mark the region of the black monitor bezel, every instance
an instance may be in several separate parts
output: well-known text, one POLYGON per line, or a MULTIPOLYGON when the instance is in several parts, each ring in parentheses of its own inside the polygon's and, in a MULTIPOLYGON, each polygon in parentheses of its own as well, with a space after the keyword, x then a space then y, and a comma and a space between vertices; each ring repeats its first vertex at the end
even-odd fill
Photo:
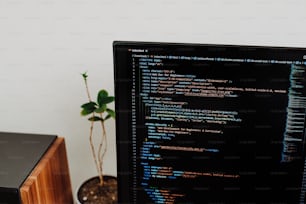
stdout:
POLYGON ((113 41, 114 68, 115 92, 116 100, 115 104, 116 114, 116 127, 117 161, 118 191, 119 203, 130 203, 133 196, 131 186, 130 186, 132 170, 133 170, 131 152, 130 129, 129 122, 131 113, 130 108, 126 102, 126 100, 130 98, 130 92, 129 85, 132 79, 128 77, 130 70, 121 69, 122 66, 118 60, 121 56, 119 50, 121 49, 125 50, 128 48, 145 48, 147 47, 160 49, 158 48, 176 49, 181 48, 187 50, 207 49, 224 50, 232 50, 235 54, 235 50, 244 51, 247 56, 249 52, 253 57, 255 51, 259 56, 272 55, 281 59, 284 54, 290 59, 295 59, 297 58, 306 60, 306 48, 300 47, 272 46, 237 45, 217 44, 180 43, 162 42, 125 41, 113 41))

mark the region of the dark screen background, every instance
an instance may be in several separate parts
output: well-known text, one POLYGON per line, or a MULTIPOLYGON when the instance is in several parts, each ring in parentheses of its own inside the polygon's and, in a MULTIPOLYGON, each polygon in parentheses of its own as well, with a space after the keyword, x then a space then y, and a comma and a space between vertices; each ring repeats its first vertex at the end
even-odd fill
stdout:
MULTIPOLYGON (((292 203, 301 203, 303 194, 304 154, 304 141, 300 143, 294 153, 292 161, 283 162, 284 136, 288 122, 289 91, 292 86, 292 64, 219 61, 218 57, 226 59, 253 59, 301 60, 301 53, 295 54, 284 49, 185 45, 155 45, 149 44, 145 46, 131 44, 117 47, 115 51, 115 68, 118 156, 119 202, 124 203, 292 203), (211 61, 165 58, 160 56, 194 56, 215 58, 211 61), (198 85, 192 92, 185 81, 198 85), (162 149, 161 147, 189 148, 188 151, 180 149, 162 149), (169 100, 173 105, 183 101, 185 105, 169 106, 169 100), (177 80, 181 81, 168 87, 167 83, 177 80), (217 93, 220 95, 199 95, 203 93, 217 93), (130 48, 144 50, 144 54, 130 48), (226 80, 225 82, 211 81, 207 80, 226 80), (183 115, 184 120, 177 120, 183 115), (185 88, 189 91, 179 91, 185 88), (191 151, 195 149, 203 151, 191 151), (128 193, 125 187, 129 187, 128 193), (178 129, 182 132, 173 131, 178 129)), ((303 97, 303 88, 298 90, 303 97)), ((299 105, 304 109, 304 104, 299 105)))

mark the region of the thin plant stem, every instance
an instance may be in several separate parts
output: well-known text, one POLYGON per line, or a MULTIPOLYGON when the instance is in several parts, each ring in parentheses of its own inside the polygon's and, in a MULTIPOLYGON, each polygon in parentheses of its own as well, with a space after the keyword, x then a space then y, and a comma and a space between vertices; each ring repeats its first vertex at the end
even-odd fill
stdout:
MULTIPOLYGON (((103 163, 103 159, 107 150, 107 143, 106 132, 104 122, 105 121, 101 120, 102 132, 101 143, 100 141, 98 152, 98 159, 101 171, 102 173, 103 171, 102 172, 103 163)), ((103 186, 104 184, 103 175, 101 180, 100 178, 100 186, 103 186)), ((100 113, 100 117, 103 118, 102 113, 100 113)))
POLYGON ((99 168, 100 164, 99 166, 98 161, 95 151, 95 147, 93 143, 93 133, 94 121, 91 121, 90 130, 90 134, 89 138, 90 144, 91 149, 95 164, 97 171, 99 175, 100 180, 101 182, 101 177, 102 173, 101 172, 101 168, 99 168))
MULTIPOLYGON (((98 156, 96 153, 95 146, 93 142, 93 134, 94 122, 92 119, 90 126, 90 130, 89 139, 91 150, 96 168, 97 170, 100 182, 100 186, 103 186, 104 181, 103 176, 103 171, 102 167, 103 161, 102 161, 104 156, 101 157, 100 158, 101 150, 101 149, 103 145, 103 137, 99 145, 98 156)), ((89 101, 92 102, 91 97, 88 85, 87 80, 88 79, 84 78, 86 90, 87 96, 89 101)), ((95 115, 94 111, 92 114, 92 117, 96 116, 95 115)), ((103 135, 105 134, 105 130, 103 130, 103 135)), ((104 155, 104 151, 103 154, 104 155)), ((101 115, 102 117, 102 114, 101 115)))
POLYGON ((87 96, 89 101, 91 102, 92 101, 91 98, 90 91, 89 90, 88 83, 86 78, 84 78, 86 90, 87 96))

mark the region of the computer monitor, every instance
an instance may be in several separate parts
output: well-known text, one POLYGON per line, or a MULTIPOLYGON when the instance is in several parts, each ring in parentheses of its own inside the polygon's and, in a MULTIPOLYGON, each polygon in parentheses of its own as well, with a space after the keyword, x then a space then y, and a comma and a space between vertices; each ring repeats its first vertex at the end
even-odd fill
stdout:
POLYGON ((134 42, 114 42, 115 93, 117 151, 118 155, 118 188, 119 203, 144 204, 168 204, 181 203, 188 204, 245 203, 302 204, 306 203, 305 123, 306 109, 306 49, 300 48, 190 44, 134 42))

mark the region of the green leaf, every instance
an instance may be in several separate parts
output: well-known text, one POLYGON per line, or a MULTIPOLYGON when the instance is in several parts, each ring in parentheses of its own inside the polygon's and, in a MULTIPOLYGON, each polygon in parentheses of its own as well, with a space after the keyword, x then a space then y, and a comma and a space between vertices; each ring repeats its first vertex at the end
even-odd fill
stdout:
POLYGON ((96 103, 92 101, 87 103, 86 103, 80 106, 83 108, 87 109, 91 109, 96 108, 97 104, 98 103, 96 103))
POLYGON ((115 98, 112 96, 107 96, 109 97, 99 98, 98 102, 101 107, 103 105, 106 104, 113 102, 115 98))
POLYGON ((103 99, 108 97, 108 92, 105 90, 103 89, 99 91, 97 97, 97 101, 100 106, 101 106, 102 103, 103 105, 102 101, 103 99))
POLYGON ((88 72, 85 72, 81 74, 84 80, 86 80, 88 76, 87 73, 88 72))
POLYGON ((115 119, 115 111, 111 109, 106 109, 107 113, 113 118, 115 119))
POLYGON ((104 104, 107 104, 112 102, 114 101, 114 97, 112 96, 108 96, 108 92, 105 90, 100 90, 97 97, 97 101, 100 107, 101 106, 104 104))
POLYGON ((112 117, 112 116, 108 114, 104 119, 104 121, 112 117))
POLYGON ((95 116, 91 117, 87 120, 92 121, 103 121, 103 119, 99 117, 95 116))
POLYGON ((90 111, 86 109, 83 109, 80 114, 83 116, 85 116, 90 114, 94 111, 90 111))
POLYGON ((105 90, 103 89, 99 91, 98 95, 103 97, 107 97, 108 96, 108 92, 105 90))
POLYGON ((97 104, 94 102, 89 102, 84 104, 80 107, 82 108, 81 115, 83 116, 93 113, 97 108, 97 104))
POLYGON ((106 103, 105 105, 104 103, 103 105, 95 110, 96 113, 102 113, 106 111, 107 107, 106 103))

